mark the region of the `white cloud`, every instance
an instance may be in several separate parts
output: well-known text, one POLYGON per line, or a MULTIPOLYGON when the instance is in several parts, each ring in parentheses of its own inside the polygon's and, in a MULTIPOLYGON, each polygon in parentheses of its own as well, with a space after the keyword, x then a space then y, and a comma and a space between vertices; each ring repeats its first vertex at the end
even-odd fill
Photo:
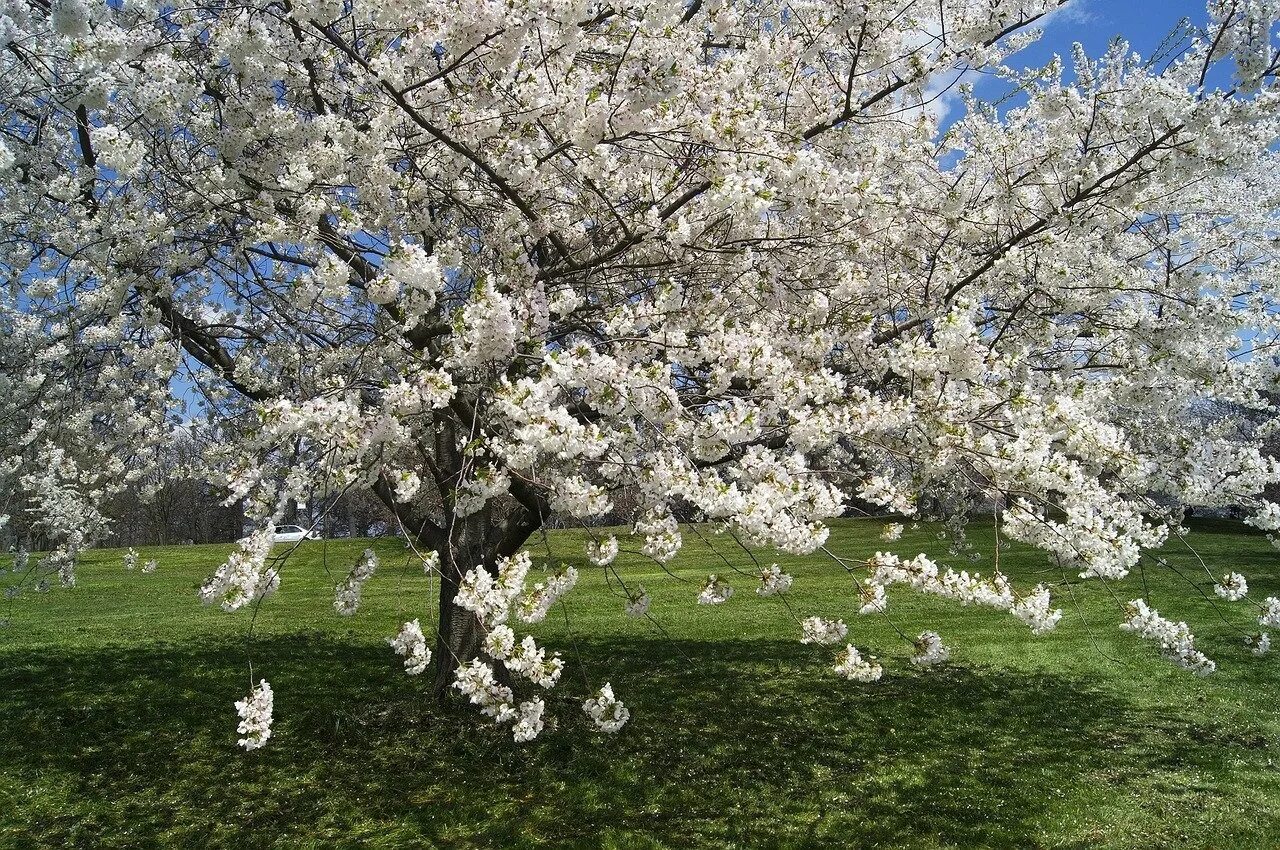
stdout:
POLYGON ((1047 14, 1041 21, 1041 26, 1074 25, 1083 25, 1095 23, 1100 20, 1100 15, 1092 8, 1095 0, 1075 0, 1067 5, 1054 10, 1047 14))

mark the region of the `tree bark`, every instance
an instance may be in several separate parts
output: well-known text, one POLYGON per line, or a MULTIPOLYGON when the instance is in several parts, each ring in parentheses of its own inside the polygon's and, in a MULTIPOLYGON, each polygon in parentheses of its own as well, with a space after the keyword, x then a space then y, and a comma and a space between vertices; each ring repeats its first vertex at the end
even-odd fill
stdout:
MULTIPOLYGON (((454 604, 460 581, 469 570, 481 568, 496 576, 498 560, 514 555, 540 526, 549 511, 544 499, 531 488, 518 481, 512 482, 510 494, 489 501, 481 510, 466 516, 456 515, 456 486, 463 476, 462 435, 454 422, 444 417, 435 424, 433 462, 426 465, 424 480, 435 481, 438 513, 420 499, 416 504, 400 503, 384 475, 375 482, 372 489, 423 551, 435 551, 439 557, 440 586, 438 632, 435 649, 433 691, 442 700, 449 692, 459 666, 484 655, 482 649, 487 630, 474 613, 454 604)), ((497 663, 494 674, 502 681, 507 676, 504 668, 497 663)))
MULTIPOLYGON (((439 546, 441 582, 439 601, 439 634, 435 651, 433 692, 440 699, 446 698, 458 667, 476 658, 485 658, 482 648, 488 630, 472 612, 457 605, 455 599, 461 578, 471 569, 482 568, 496 576, 498 560, 515 554, 538 526, 522 507, 515 506, 515 511, 498 520, 490 505, 478 513, 453 523, 447 544, 439 546)), ((494 671, 499 682, 507 683, 507 671, 498 663, 494 671)))
POLYGON ((437 698, 445 699, 453 682, 458 666, 482 656, 482 647, 487 632, 474 613, 455 604, 454 599, 458 586, 456 581, 442 581, 439 603, 440 633, 438 637, 434 661, 435 671, 433 685, 433 692, 437 698))
POLYGON ((487 632, 474 613, 457 605, 455 599, 462 577, 472 568, 482 568, 496 575, 496 561, 486 545, 489 534, 488 510, 450 523, 450 532, 444 545, 439 548, 441 581, 439 599, 439 633, 435 655, 434 695, 442 699, 446 696, 459 666, 482 656, 482 645, 487 632))

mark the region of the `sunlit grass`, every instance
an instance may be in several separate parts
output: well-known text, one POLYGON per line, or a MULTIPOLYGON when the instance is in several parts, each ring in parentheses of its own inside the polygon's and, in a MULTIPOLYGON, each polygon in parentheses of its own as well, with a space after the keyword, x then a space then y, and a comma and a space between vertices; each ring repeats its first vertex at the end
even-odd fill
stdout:
MULTIPOLYGON (((687 547, 668 573, 635 554, 618 559, 623 577, 648 587, 657 624, 622 616, 622 599, 581 556, 581 533, 556 532, 547 537, 553 559, 573 561, 584 573, 578 587, 535 633, 569 662, 561 685, 547 696, 556 727, 531 744, 517 745, 465 706, 435 703, 424 678, 407 678, 385 641, 404 619, 432 620, 431 585, 400 541, 375 541, 383 564, 352 619, 334 614, 332 590, 367 541, 304 544, 287 562, 281 592, 254 614, 201 607, 194 592, 228 547, 176 547, 141 551, 161 564, 155 575, 124 571, 119 550, 85 557, 77 588, 20 596, 0 612, 10 623, 0 634, 0 846, 748 847, 753 846, 1280 847, 1278 666, 1244 651, 1241 631, 1257 627, 1248 603, 1214 605, 1171 570, 1149 567, 1144 578, 1155 607, 1192 625, 1201 648, 1220 665, 1216 675, 1198 680, 1159 658, 1152 646, 1118 630, 1120 601, 1143 594, 1138 574, 1113 588, 1076 580, 1055 594, 1067 614, 1056 632, 1037 639, 1009 615, 891 590, 890 616, 858 617, 845 572, 824 557, 777 558, 797 579, 787 601, 795 614, 845 618, 854 644, 881 657, 886 677, 870 686, 832 676, 830 652, 798 643, 799 627, 783 602, 755 595, 751 560, 725 538, 686 535, 687 547), (249 689, 249 661, 276 689, 276 735, 262 751, 246 754, 236 748, 234 701, 249 689), (634 712, 631 724, 615 738, 595 734, 579 708, 585 693, 608 679, 634 712), (932 673, 914 670, 906 635, 936 628, 953 650, 951 665, 932 673), (692 604, 708 571, 728 576, 738 593, 720 608, 692 604)), ((1255 599, 1280 593, 1279 553, 1240 526, 1198 526, 1190 540, 1209 564, 1246 573, 1255 599)), ((983 560, 972 564, 948 557, 932 526, 909 531, 894 545, 880 542, 878 523, 839 522, 829 548, 855 560, 890 547, 904 556, 926 551, 953 565, 990 572, 993 537, 987 528, 972 533, 983 560)), ((1042 554, 1002 546, 1000 565, 1022 589, 1064 577, 1042 554)), ((1206 589, 1210 584, 1191 552, 1170 546, 1172 565, 1206 589)))

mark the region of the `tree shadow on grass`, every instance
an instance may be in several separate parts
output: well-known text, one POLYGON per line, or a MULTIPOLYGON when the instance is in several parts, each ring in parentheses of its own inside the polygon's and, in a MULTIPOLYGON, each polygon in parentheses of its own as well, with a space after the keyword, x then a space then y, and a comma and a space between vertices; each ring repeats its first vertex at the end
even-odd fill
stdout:
POLYGON ((441 706, 425 695, 426 682, 399 674, 384 646, 353 645, 320 633, 257 641, 254 650, 276 693, 276 736, 264 750, 246 754, 235 748, 233 700, 248 692, 241 643, 227 641, 9 658, 0 678, 0 782, 5 782, 0 841, 20 846, 441 846, 446 847, 1037 846, 1046 802, 1124 762, 1122 775, 1160 769, 1163 759, 1211 766, 1216 757, 1193 723, 1168 729, 1087 683, 1058 676, 950 668, 926 676, 895 672, 877 685, 851 684, 828 675, 809 649, 789 642, 682 643, 696 664, 673 661, 670 641, 585 642, 580 648, 586 671, 608 669, 634 719, 618 737, 595 734, 579 707, 585 687, 572 664, 561 686, 548 695, 548 711, 560 726, 520 747, 465 706, 441 706))

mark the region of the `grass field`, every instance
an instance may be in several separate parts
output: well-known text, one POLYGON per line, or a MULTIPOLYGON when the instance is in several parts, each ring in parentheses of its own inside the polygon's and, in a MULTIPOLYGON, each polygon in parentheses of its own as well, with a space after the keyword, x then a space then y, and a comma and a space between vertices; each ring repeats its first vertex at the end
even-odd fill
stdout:
MULTIPOLYGON (((672 578, 638 556, 621 556, 623 574, 648 586, 662 628, 621 616, 621 602, 581 558, 578 534, 558 531, 549 537, 552 553, 584 571, 578 587, 535 633, 569 662, 562 683, 547 699, 559 727, 522 746, 463 706, 438 704, 426 695, 427 677, 407 678, 384 641, 404 619, 432 617, 428 582, 395 539, 375 542, 384 565, 366 587, 359 615, 341 619, 332 610, 332 589, 366 541, 306 543, 287 562, 281 592, 253 615, 200 607, 193 591, 222 559, 228 547, 180 547, 142 551, 161 565, 154 576, 124 571, 119 550, 86 556, 75 589, 22 595, 0 609, 10 622, 0 633, 0 847, 872 847, 1280 847, 1280 656, 1249 657, 1240 639, 1257 617, 1245 603, 1213 606, 1170 570, 1146 569, 1150 599, 1165 615, 1190 622, 1219 672, 1199 680, 1159 658, 1152 646, 1118 630, 1121 610, 1102 585, 1076 582, 1056 596, 1067 615, 1055 633, 1037 639, 1010 616, 891 590, 892 621, 910 634, 937 628, 953 651, 951 664, 929 673, 907 664, 910 651, 883 616, 857 617, 845 573, 820 557, 779 559, 797 578, 788 602, 797 612, 845 618, 854 643, 885 661, 885 677, 873 685, 846 682, 829 673, 829 652, 799 643, 797 623, 778 600, 757 598, 749 576, 731 575, 739 593, 719 609, 692 604, 702 577, 730 571, 708 546, 689 533, 672 578), (276 734, 265 749, 246 754, 236 747, 234 702, 249 689, 248 659, 276 691, 276 734), (633 711, 630 725, 616 737, 596 735, 579 707, 586 691, 608 679, 633 711)), ((1280 553, 1241 526, 1196 526, 1190 539, 1209 564, 1246 573, 1254 598, 1280 594, 1280 553)), ((1015 547, 1001 552, 1001 565, 1019 588, 1063 577, 1041 554, 1015 547)), ((833 530, 832 551, 857 559, 881 548, 878 523, 845 521, 833 530)), ((924 550, 949 563, 932 527, 922 526, 891 547, 905 556, 924 550)), ((1168 560, 1191 578, 1199 568, 1192 553, 1171 545, 1168 560)), ((976 568, 990 571, 991 532, 979 527, 972 539, 986 555, 976 568)), ((1136 574, 1114 589, 1123 601, 1142 594, 1143 578, 1136 574)), ((711 538, 736 565, 745 560, 711 538)))

